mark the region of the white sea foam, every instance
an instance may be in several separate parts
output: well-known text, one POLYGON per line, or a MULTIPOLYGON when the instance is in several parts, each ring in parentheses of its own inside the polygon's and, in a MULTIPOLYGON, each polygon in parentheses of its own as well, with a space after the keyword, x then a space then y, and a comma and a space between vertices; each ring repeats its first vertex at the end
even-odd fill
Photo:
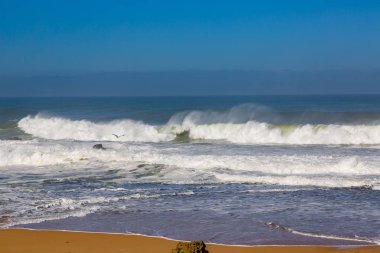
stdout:
POLYGON ((354 236, 356 237, 350 237, 334 235, 328 234, 314 233, 298 231, 288 227, 278 224, 271 222, 266 222, 265 224, 269 227, 279 229, 291 233, 304 236, 318 238, 322 238, 336 240, 340 240, 353 241, 369 243, 371 244, 374 243, 378 244, 376 241, 369 238, 354 236))
POLYGON ((250 121, 242 124, 224 123, 220 123, 205 125, 179 125, 174 127, 178 132, 185 131, 189 131, 190 138, 197 139, 220 140, 225 140, 233 143, 254 144, 287 144, 291 145, 318 144, 332 144, 336 145, 349 144, 361 145, 359 144, 380 144, 380 126, 376 125, 313 125, 287 126, 273 125, 266 123, 262 123, 254 121, 250 121))
POLYGON ((214 140, 222 140, 234 143, 253 144, 276 144, 299 145, 309 144, 358 145, 371 145, 380 144, 380 125, 340 125, 336 124, 322 125, 286 125, 276 124, 276 115, 262 108, 246 106, 240 106, 224 112, 193 111, 174 115, 165 125, 155 126, 128 119, 97 123, 86 120, 73 120, 56 117, 50 117, 41 115, 29 116, 19 121, 18 125, 23 131, 36 137, 55 140, 66 139, 71 139, 85 141, 106 141, 161 142, 174 140, 177 134, 185 131, 189 131, 189 137, 193 139, 214 140))
POLYGON ((145 199, 165 197, 165 196, 190 195, 195 194, 189 190, 184 192, 156 194, 142 194, 138 193, 125 195, 116 197, 114 196, 87 196, 76 199, 65 197, 51 199, 39 200, 39 204, 35 205, 34 201, 30 202, 23 200, 23 205, 21 210, 16 213, 12 213, 12 216, 20 216, 14 219, 10 218, 9 222, 0 225, 0 227, 9 227, 21 224, 39 223, 40 222, 52 220, 63 219, 69 217, 82 217, 100 210, 105 210, 112 209, 112 205, 120 201, 135 199, 145 199))
MULTIPOLYGON (((180 145, 175 148, 171 145, 147 144, 105 143, 107 150, 96 150, 92 148, 93 143, 65 141, 27 141, 21 142, 1 141, 0 146, 0 171, 39 171, 43 173, 52 172, 63 167, 69 170, 74 170, 89 167, 93 168, 120 169, 126 172, 125 179, 144 182, 192 183, 215 182, 260 183, 286 185, 310 185, 328 187, 358 187, 367 186, 379 190, 380 180, 380 172, 379 168, 380 160, 377 156, 362 156, 320 154, 268 155, 251 153, 230 155, 210 152, 205 146, 204 152, 199 152, 200 146, 195 146, 193 150, 180 145), (149 166, 135 167, 139 164, 146 164, 149 166)), ((230 152, 227 148, 224 152, 230 152)))
POLYGON ((277 114, 273 112, 268 108, 251 104, 243 104, 222 112, 212 111, 197 111, 183 112, 172 116, 167 125, 173 131, 177 132, 188 131, 191 138, 195 139, 224 140, 235 143, 260 144, 360 144, 380 144, 380 125, 347 125, 331 124, 327 125, 319 124, 315 125, 311 124, 300 125, 285 123, 287 121, 277 114))
POLYGON ((34 136, 52 140, 69 139, 88 141, 139 141, 154 142, 172 140, 174 137, 167 134, 159 133, 155 127, 141 122, 128 119, 122 120, 117 120, 109 122, 104 122, 96 123, 86 120, 73 120, 57 117, 51 117, 40 115, 33 116, 35 117, 29 116, 24 118, 18 122, 18 126, 25 132, 34 136))
POLYGON ((95 206, 91 206, 93 207, 79 209, 74 211, 68 211, 56 214, 47 215, 47 214, 42 215, 38 217, 27 217, 25 216, 21 218, 18 217, 13 219, 10 219, 10 222, 0 226, 2 228, 6 228, 13 227, 19 225, 24 225, 29 224, 38 223, 46 221, 64 219, 70 217, 83 217, 87 215, 95 212, 99 210, 99 207, 95 206))
POLYGON ((365 187, 370 186, 374 183, 380 183, 369 179, 364 179, 350 178, 330 177, 326 175, 317 177, 303 176, 293 176, 289 175, 279 176, 265 176, 249 177, 242 175, 234 175, 216 174, 215 177, 219 180, 223 182, 236 183, 246 183, 269 184, 273 184, 293 186, 308 186, 329 187, 333 188, 340 187, 365 187))

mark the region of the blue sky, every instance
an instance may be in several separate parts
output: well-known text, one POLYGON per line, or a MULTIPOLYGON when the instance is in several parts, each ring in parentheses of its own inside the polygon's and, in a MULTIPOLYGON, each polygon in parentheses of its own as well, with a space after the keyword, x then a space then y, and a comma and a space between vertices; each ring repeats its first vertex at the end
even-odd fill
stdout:
POLYGON ((1 0, 0 5, 0 75, 37 74, 61 74, 124 71, 229 70, 282 70, 313 71, 339 69, 371 70, 380 68, 380 1, 374 0, 359 1, 341 0, 302 0, 220 1, 195 0, 189 1, 147 1, 143 0, 129 1, 26 1, 9 1, 1 0))
POLYGON ((380 0, 370 0, 222 0, 164 0, 84 1, 0 0, 0 97, 14 96, 159 95, 246 95, 269 94, 339 94, 380 93, 380 0))

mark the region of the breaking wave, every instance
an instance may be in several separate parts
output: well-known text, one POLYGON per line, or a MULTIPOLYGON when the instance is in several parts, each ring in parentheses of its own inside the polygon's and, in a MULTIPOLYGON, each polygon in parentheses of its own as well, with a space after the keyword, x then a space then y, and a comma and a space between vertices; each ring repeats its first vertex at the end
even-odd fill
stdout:
POLYGON ((122 170, 122 179, 139 182, 158 182, 178 184, 198 183, 241 183, 298 186, 342 187, 362 187, 366 189, 380 190, 379 174, 379 158, 375 156, 354 156, 350 155, 334 156, 327 154, 289 154, 285 155, 259 154, 230 154, 236 151, 230 148, 223 149, 222 153, 210 153, 208 146, 201 146, 189 147, 181 145, 177 147, 159 145, 143 144, 107 143, 104 150, 97 150, 92 148, 93 143, 81 142, 75 142, 25 141, 21 142, 13 141, 2 141, 0 145, 0 169, 19 172, 32 170, 42 174, 56 173, 64 167, 66 171, 79 171, 83 168, 90 168, 101 169, 105 167, 109 169, 122 170))
POLYGON ((122 120, 117 120, 109 122, 103 122, 97 123, 86 120, 73 120, 57 117, 50 117, 39 114, 35 116, 28 116, 22 119, 18 122, 18 126, 25 132, 34 136, 42 138, 56 140, 65 139, 69 139, 85 141, 125 141, 148 142, 154 142, 167 141, 173 139, 170 135, 163 133, 159 133, 155 126, 148 125, 141 122, 128 119, 122 120))
POLYGON ((177 113, 165 124, 157 126, 129 119, 118 120, 107 122, 93 122, 86 120, 73 120, 57 117, 50 117, 42 115, 29 116, 19 121, 18 126, 23 131, 36 137, 55 140, 64 139, 69 139, 85 141, 107 141, 158 142, 173 141, 178 137, 182 140, 186 137, 192 139, 226 141, 233 143, 252 144, 276 144, 299 145, 315 144, 336 145, 373 145, 380 144, 380 125, 374 123, 350 124, 296 124, 287 122, 280 116, 264 107, 252 105, 239 105, 225 111, 193 111, 177 113))
POLYGON ((358 126, 344 125, 303 125, 299 126, 293 125, 274 125, 252 121, 243 124, 219 123, 207 125, 201 125, 185 126, 181 125, 177 126, 178 132, 189 131, 190 139, 221 140, 225 140, 233 143, 252 144, 287 144, 291 145, 320 144, 346 145, 380 144, 380 126, 356 125, 358 126))

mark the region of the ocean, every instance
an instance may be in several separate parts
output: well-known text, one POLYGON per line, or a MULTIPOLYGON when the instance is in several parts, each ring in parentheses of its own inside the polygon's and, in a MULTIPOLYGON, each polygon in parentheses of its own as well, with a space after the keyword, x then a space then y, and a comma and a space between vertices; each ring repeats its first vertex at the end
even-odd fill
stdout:
POLYGON ((324 96, 257 96, 183 97, 84 97, 62 98, 0 98, 0 227, 17 227, 121 233, 134 233, 186 240, 202 239, 207 242, 247 245, 326 244, 366 244, 380 242, 380 96, 376 95, 324 96), (95 144, 101 144, 103 148, 95 149, 95 144))

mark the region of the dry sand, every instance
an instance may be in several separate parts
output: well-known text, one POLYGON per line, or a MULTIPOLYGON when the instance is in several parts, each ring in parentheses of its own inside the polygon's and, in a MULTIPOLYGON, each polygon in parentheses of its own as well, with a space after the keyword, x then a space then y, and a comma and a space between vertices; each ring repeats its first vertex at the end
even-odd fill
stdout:
MULTIPOLYGON (((171 249, 176 247, 177 241, 160 238, 135 235, 93 233, 77 232, 55 231, 30 230, 24 229, 0 229, 0 253, 117 253, 123 252, 138 253, 171 253, 171 249)), ((207 244, 206 249, 211 253, 313 253, 327 253, 331 252, 342 253, 380 253, 380 247, 374 246, 361 247, 346 249, 338 249, 333 247, 313 246, 256 246, 250 247, 230 246, 207 244)))

